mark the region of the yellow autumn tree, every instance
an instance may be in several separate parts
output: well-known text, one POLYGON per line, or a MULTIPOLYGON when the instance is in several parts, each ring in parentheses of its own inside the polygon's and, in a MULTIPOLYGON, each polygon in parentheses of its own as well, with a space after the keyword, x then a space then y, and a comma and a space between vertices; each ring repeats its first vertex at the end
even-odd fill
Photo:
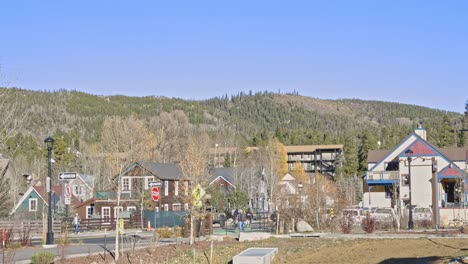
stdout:
POLYGON ((276 189, 278 183, 284 175, 288 172, 287 159, 287 154, 284 145, 275 138, 273 138, 264 142, 260 149, 259 153, 261 158, 262 173, 265 181, 266 192, 270 205, 273 205, 276 200, 276 189))
POLYGON ((299 182, 306 183, 307 177, 306 178, 306 173, 303 165, 300 161, 296 161, 294 164, 294 168, 291 173, 292 176, 299 182))

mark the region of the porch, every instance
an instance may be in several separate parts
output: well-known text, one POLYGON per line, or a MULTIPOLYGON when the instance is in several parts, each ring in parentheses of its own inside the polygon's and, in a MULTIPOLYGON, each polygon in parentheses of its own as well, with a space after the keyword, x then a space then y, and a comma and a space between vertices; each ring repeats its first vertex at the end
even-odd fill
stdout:
POLYGON ((369 171, 368 173, 367 171, 365 178, 367 185, 371 186, 372 185, 398 185, 399 181, 399 171, 369 171))

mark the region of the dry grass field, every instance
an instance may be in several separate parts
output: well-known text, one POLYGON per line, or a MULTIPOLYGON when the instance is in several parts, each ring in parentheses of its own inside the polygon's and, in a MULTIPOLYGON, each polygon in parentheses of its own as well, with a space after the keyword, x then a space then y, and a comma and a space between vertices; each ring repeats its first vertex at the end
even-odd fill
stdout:
MULTIPOLYGON (((273 263, 300 263, 380 263, 384 264, 391 263, 447 263, 454 258, 468 255, 468 239, 458 238, 414 239, 335 239, 313 238, 291 238, 289 239, 271 239, 254 242, 239 242, 235 241, 213 242, 213 248, 212 263, 230 263, 233 256, 250 247, 276 247, 280 249, 273 263)), ((181 263, 185 264, 196 263, 209 264, 211 257, 210 242, 198 242, 195 246, 183 245, 173 245, 139 250, 132 253, 127 253, 121 257, 118 263, 181 263)), ((77 264, 84 263, 88 264, 97 263, 105 263, 100 256, 93 256, 59 262, 77 264)))

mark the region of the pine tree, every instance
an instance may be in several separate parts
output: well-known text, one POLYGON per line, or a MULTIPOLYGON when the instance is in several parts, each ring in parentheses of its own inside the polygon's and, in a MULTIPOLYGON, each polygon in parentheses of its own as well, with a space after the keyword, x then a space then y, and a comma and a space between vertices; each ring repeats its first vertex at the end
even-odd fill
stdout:
POLYGON ((449 146, 453 146, 455 142, 455 129, 452 127, 450 119, 446 114, 443 118, 443 119, 442 123, 439 129, 438 148, 439 147, 441 148, 449 146))
POLYGON ((375 137, 370 131, 366 130, 362 134, 361 138, 358 152, 359 168, 359 172, 363 172, 367 171, 367 163, 368 151, 370 150, 377 149, 377 141, 375 137))
POLYGON ((357 174, 359 166, 358 157, 358 150, 355 142, 353 138, 348 136, 345 140, 344 149, 344 157, 345 161, 344 174, 349 177, 352 177, 357 174))

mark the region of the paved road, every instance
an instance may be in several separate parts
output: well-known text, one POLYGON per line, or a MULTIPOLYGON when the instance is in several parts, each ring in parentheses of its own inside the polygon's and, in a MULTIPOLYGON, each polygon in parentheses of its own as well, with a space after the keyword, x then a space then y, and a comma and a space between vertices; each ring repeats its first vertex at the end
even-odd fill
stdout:
MULTIPOLYGON (((66 246, 57 245, 56 247, 47 249, 42 247, 42 241, 39 239, 33 239, 33 247, 16 250, 14 257, 14 261, 18 263, 28 263, 33 254, 40 251, 48 251, 59 257, 63 256, 78 255, 101 254, 99 255, 110 257, 110 253, 115 251, 115 236, 110 238, 110 234, 90 234, 82 233, 77 235, 71 235, 69 238, 70 244, 66 246)), ((123 235, 119 241, 119 248, 126 250, 130 250, 133 248, 152 246, 158 246, 182 242, 185 240, 181 239, 153 239, 152 233, 141 232, 139 233, 131 233, 123 235)))

